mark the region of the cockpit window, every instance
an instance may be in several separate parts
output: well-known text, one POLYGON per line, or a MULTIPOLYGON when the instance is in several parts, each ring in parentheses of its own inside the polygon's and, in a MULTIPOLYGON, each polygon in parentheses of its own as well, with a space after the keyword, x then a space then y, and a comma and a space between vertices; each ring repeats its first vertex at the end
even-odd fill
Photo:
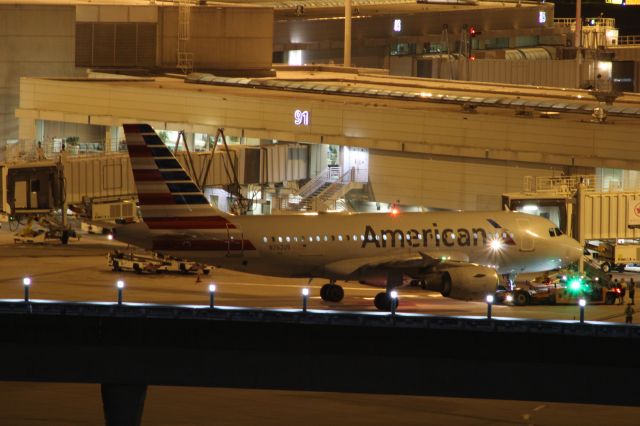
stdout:
POLYGON ((555 228, 556 235, 559 236, 563 235, 563 233, 559 228, 555 228))
POLYGON ((551 237, 555 237, 556 233, 555 235, 555 231, 554 228, 549 228, 549 234, 551 237))

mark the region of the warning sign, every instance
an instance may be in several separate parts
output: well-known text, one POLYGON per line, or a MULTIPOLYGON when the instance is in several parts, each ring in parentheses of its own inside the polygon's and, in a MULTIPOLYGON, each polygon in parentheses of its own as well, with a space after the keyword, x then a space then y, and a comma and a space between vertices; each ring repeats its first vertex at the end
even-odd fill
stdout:
POLYGON ((640 198, 635 200, 629 200, 628 223, 629 226, 635 225, 636 226, 640 226, 640 198))

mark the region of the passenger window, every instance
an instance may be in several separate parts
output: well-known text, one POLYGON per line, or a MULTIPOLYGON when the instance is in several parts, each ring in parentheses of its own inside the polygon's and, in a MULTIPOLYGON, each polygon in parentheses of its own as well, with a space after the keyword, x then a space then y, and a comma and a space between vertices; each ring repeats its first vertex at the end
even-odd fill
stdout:
POLYGON ((348 235, 346 235, 346 238, 348 242, 350 240, 350 236, 348 235))
POLYGON ((328 239, 327 235, 324 235, 324 241, 327 242, 328 240, 328 239))
POLYGON ((293 237, 294 242, 298 242, 298 237, 296 236, 293 237))
POLYGON ((263 243, 265 243, 265 245, 268 241, 268 239, 265 235, 263 238, 263 243))
POLYGON ((311 236, 309 236, 308 239, 309 242, 313 242, 313 237, 311 236))
POLYGON ((280 236, 278 236, 278 242, 282 243, 283 242, 283 238, 280 236))
POLYGON ((287 241, 285 242, 290 242, 291 240, 289 236, 286 236, 285 240, 287 241))
POLYGON ((316 241, 319 242, 320 242, 320 237, 318 234, 316 237, 316 241))
POLYGON ((336 239, 334 235, 331 235, 331 240, 334 241, 336 240, 334 239, 336 239))
POLYGON ((353 240, 356 241, 358 240, 358 236, 354 234, 353 236, 353 240))
POLYGON ((271 238, 272 242, 275 242, 275 238, 273 235, 271 238))
POLYGON ((338 240, 341 241, 343 241, 343 237, 340 233, 338 236, 338 240))

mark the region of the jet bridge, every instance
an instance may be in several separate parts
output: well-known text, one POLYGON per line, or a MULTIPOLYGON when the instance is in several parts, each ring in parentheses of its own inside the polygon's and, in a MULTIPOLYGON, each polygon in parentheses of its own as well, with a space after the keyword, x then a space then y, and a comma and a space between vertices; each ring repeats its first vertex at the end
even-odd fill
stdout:
POLYGON ((615 243, 621 240, 628 242, 640 242, 640 189, 619 191, 616 187, 611 187, 609 191, 602 191, 603 185, 594 174, 581 176, 541 177, 528 177, 525 181, 523 192, 503 194, 503 206, 509 209, 542 216, 548 218, 566 233, 582 242, 597 241, 609 241, 615 243))

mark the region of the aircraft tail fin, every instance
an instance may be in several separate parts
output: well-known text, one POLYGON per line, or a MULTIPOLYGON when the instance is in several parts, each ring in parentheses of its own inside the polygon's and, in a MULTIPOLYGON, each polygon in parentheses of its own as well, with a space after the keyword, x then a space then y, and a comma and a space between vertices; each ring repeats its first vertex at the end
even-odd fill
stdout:
POLYGON ((124 124, 125 137, 143 220, 151 229, 221 229, 233 227, 227 218, 229 215, 212 206, 199 188, 149 124, 124 124))

